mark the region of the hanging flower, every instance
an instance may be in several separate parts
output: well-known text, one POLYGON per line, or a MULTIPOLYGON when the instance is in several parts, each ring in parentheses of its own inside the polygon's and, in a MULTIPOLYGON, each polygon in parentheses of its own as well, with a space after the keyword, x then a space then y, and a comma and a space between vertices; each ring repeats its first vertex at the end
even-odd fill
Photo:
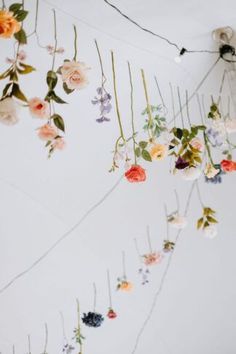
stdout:
POLYGON ((51 124, 46 124, 39 128, 38 129, 38 135, 41 140, 48 141, 55 139, 57 135, 57 131, 55 127, 50 125, 51 124))
POLYGON ((153 160, 161 160, 165 158, 167 154, 167 146, 162 144, 155 144, 150 150, 150 155, 153 160))
POLYGON ((154 252, 147 254, 143 255, 143 260, 145 265, 148 266, 154 265, 160 263, 162 259, 162 256, 160 252, 154 252))
POLYGON ((206 164, 204 172, 205 176, 209 179, 210 179, 216 176, 220 171, 220 169, 214 168, 216 167, 211 164, 212 163, 207 163, 209 164, 206 164))
POLYGON ((126 170, 125 176, 129 182, 133 183, 142 182, 146 180, 146 174, 144 169, 139 165, 133 165, 127 172, 126 170))
POLYGON ((221 167, 223 171, 228 172, 236 171, 236 162, 235 162, 231 160, 222 160, 220 164, 221 164, 221 167))
POLYGON ((84 313, 82 319, 83 323, 89 327, 93 327, 95 328, 100 327, 102 323, 104 320, 103 316, 101 314, 93 312, 90 312, 86 313, 88 314, 84 313))
POLYGON ((48 102, 41 99, 37 97, 33 97, 35 98, 32 98, 28 101, 29 107, 30 112, 32 116, 37 118, 44 119, 48 119, 50 116, 50 107, 48 102))
POLYGON ((111 98, 112 98, 110 94, 106 92, 105 88, 103 87, 99 87, 98 89, 97 87, 97 92, 98 96, 95 96, 93 100, 91 101, 93 105, 99 105, 100 115, 101 116, 97 119, 95 120, 99 123, 106 122, 110 121, 110 118, 108 118, 107 119, 106 114, 109 114, 112 108, 111 102, 111 98))
POLYGON ((63 353, 67 354, 71 354, 75 348, 71 345, 67 343, 66 342, 64 346, 63 347, 63 351, 62 349, 63 353))
POLYGON ((117 317, 117 313, 111 308, 109 308, 107 315, 108 318, 111 319, 115 319, 117 317))
POLYGON ((4 124, 5 125, 14 125, 19 121, 17 113, 18 113, 18 106, 14 99, 10 97, 8 97, 0 101, 0 122, 4 124))
POLYGON ((58 47, 60 48, 55 49, 55 47, 51 45, 47 45, 46 48, 46 49, 50 55, 54 55, 54 53, 61 54, 63 54, 65 51, 63 47, 58 47))
POLYGON ((180 170, 184 169, 189 166, 189 162, 185 161, 182 157, 178 157, 178 158, 175 164, 175 168, 180 170))
POLYGON ((210 142, 213 147, 218 147, 222 146, 224 142, 224 138, 222 132, 222 130, 219 130, 219 126, 218 128, 212 126, 206 130, 206 134, 210 142))
POLYGON ((131 282, 127 281, 126 276, 123 276, 123 278, 118 278, 117 290, 119 290, 127 292, 131 291, 133 288, 133 284, 131 282))
POLYGON ((218 232, 217 233, 217 229, 216 225, 210 225, 206 226, 203 230, 203 233, 206 238, 212 239, 216 237, 218 232))
POLYGON ((189 167, 185 169, 182 172, 182 177, 184 180, 191 181, 195 180, 199 178, 201 174, 201 169, 197 167, 189 167))
POLYGON ((175 244, 175 243, 168 240, 164 240, 163 248, 163 252, 168 253, 174 250, 175 244))
POLYGON ((202 140, 196 137, 194 138, 190 141, 190 145, 195 149, 201 152, 204 150, 204 144, 202 140))
POLYGON ((21 28, 21 24, 18 22, 14 16, 13 12, 6 10, 0 10, 0 38, 4 38, 7 39, 12 37, 15 33, 19 32, 21 28))
POLYGON ((65 140, 63 138, 59 137, 58 137, 53 141, 52 145, 53 149, 62 150, 65 148, 66 144, 65 140))
POLYGON ((184 229, 187 225, 187 221, 186 217, 182 216, 181 215, 177 213, 172 213, 174 214, 169 215, 167 219, 169 224, 173 227, 177 229, 184 229))
POLYGON ((82 89, 88 85, 87 71, 89 70, 85 63, 81 62, 71 61, 65 61, 62 67, 59 69, 61 73, 63 82, 64 82, 69 90, 80 89, 82 89))

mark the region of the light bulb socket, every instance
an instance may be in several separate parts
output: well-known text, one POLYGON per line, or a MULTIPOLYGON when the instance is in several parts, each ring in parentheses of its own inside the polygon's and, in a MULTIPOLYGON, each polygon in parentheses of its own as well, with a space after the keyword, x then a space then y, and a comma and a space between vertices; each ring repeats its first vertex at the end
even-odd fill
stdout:
POLYGON ((183 47, 180 51, 179 55, 182 56, 186 53, 187 49, 183 47))
POLYGON ((223 60, 224 59, 224 55, 226 54, 230 54, 234 56, 235 54, 235 48, 232 46, 228 44, 225 44, 223 45, 219 48, 220 56, 223 60))

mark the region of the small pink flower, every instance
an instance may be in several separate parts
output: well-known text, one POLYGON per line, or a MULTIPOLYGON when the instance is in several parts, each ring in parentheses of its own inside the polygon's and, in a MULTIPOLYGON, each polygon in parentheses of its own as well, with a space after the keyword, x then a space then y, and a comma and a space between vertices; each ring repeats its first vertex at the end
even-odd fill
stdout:
POLYGON ((62 47, 60 47, 55 51, 59 54, 63 54, 65 51, 66 50, 62 47))
POLYGON ((190 141, 190 145, 195 149, 201 152, 204 150, 204 144, 202 140, 196 137, 194 138, 190 141))
POLYGON ((29 105, 29 109, 32 116, 43 119, 48 119, 50 116, 50 112, 49 103, 37 97, 30 99, 28 103, 29 105))
POLYGON ((25 60, 27 56, 26 57, 26 52, 24 50, 20 50, 17 56, 18 60, 21 61, 25 61, 25 60))
POLYGON ((55 139, 52 145, 54 149, 63 150, 65 148, 66 144, 65 140, 62 138, 58 138, 56 139, 55 139))
POLYGON ((55 138, 57 135, 57 131, 54 127, 49 124, 46 124, 39 128, 38 129, 38 135, 41 140, 48 141, 55 139, 55 138))
POLYGON ((160 252, 151 252, 153 253, 146 254, 143 256, 144 260, 144 264, 147 266, 154 265, 160 263, 162 259, 162 256, 160 252))

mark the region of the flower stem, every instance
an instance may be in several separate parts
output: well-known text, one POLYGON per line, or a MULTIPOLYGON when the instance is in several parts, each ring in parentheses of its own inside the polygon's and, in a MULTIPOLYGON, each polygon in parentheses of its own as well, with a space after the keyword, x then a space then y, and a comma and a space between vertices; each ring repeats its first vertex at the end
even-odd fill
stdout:
POLYGON ((2 0, 2 9, 6 9, 5 0, 2 0))
POLYGON ((213 167, 214 165, 214 164, 211 154, 210 148, 208 143, 208 139, 206 134, 205 131, 203 132, 204 140, 208 156, 209 159, 212 165, 213 167))
POLYGON ((78 326, 77 330, 78 328, 79 339, 80 349, 80 353, 82 354, 82 342, 81 333, 80 318, 80 308, 79 301, 80 300, 76 299, 77 305, 77 314, 78 322, 78 326))
POLYGON ((118 121, 120 131, 120 135, 124 142, 125 142, 125 139, 123 130, 122 126, 120 113, 119 108, 117 92, 116 81, 115 66, 114 59, 114 55, 113 51, 111 51, 112 63, 112 64, 113 82, 115 98, 116 108, 116 110, 118 121))
POLYGON ((111 310, 112 308, 112 303, 111 290, 110 275, 109 270, 107 270, 107 277, 108 287, 109 301, 109 306, 111 310))
POLYGON ((44 350, 43 354, 47 354, 47 350, 48 340, 48 328, 46 322, 45 325, 45 343, 44 350))
POLYGON ((133 87, 132 76, 130 64, 128 61, 129 78, 130 82, 130 93, 131 111, 131 116, 132 132, 133 148, 134 158, 135 166, 137 163, 137 159, 135 151, 135 147, 136 143, 135 138, 135 134, 134 117, 133 100, 133 87))
POLYGON ((97 294, 96 285, 97 284, 93 283, 94 295, 94 308, 93 306, 94 312, 96 312, 96 306, 97 294))
POLYGON ((74 55, 73 60, 76 61, 77 59, 77 49, 78 51, 77 46, 77 29, 75 25, 73 26, 74 30, 74 55))
POLYGON ((95 38, 95 43, 97 52, 98 54, 100 66, 102 75, 102 82, 101 86, 104 90, 104 85, 107 79, 106 78, 105 73, 104 75, 104 70, 103 66, 102 59, 100 51, 97 40, 95 38))
MULTIPOLYGON (((146 103, 147 107, 148 121, 148 126, 149 128, 152 124, 153 120, 152 115, 151 108, 148 95, 147 86, 145 76, 144 70, 142 68, 141 71, 143 84, 145 95, 146 103)), ((152 133, 151 136, 150 135, 150 132, 148 128, 149 136, 151 137, 152 137, 152 133)))
POLYGON ((54 50, 53 54, 52 67, 52 71, 54 70, 55 60, 56 53, 57 47, 57 28, 56 17, 56 13, 55 9, 53 9, 53 13, 54 29, 54 50))

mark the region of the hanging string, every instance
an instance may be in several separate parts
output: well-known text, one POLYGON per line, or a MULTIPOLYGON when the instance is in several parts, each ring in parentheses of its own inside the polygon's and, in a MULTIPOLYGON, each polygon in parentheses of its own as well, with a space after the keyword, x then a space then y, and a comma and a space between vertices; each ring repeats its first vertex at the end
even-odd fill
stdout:
POLYGON ((173 120, 171 120, 171 122, 174 121, 174 126, 176 126, 176 122, 175 115, 176 117, 175 110, 175 106, 174 97, 173 88, 171 83, 169 83, 170 90, 171 94, 171 98, 172 108, 173 120))
POLYGON ((184 130, 184 122, 183 113, 181 99, 179 87, 177 87, 178 100, 179 104, 180 113, 181 117, 182 127, 184 130))
POLYGON ((148 243, 150 253, 152 253, 152 248, 150 234, 150 228, 147 224, 146 230, 148 243))
POLYGON ((199 111, 201 119, 202 124, 204 125, 204 120, 202 110, 200 100, 199 95, 197 92, 196 96, 199 109, 199 111))
POLYGON ((106 201, 106 200, 118 186, 122 180, 123 178, 123 174, 117 181, 104 195, 100 200, 90 207, 80 219, 67 231, 60 237, 39 257, 28 267, 24 270, 19 273, 15 276, 0 289, 0 295, 4 292, 10 287, 18 280, 27 274, 32 270, 40 263, 61 243, 73 233, 88 217, 91 214, 102 204, 106 201))
POLYGON ((43 354, 47 354, 47 350, 48 340, 48 328, 46 322, 45 324, 45 342, 43 354))
POLYGON ((190 129, 191 127, 191 123, 189 109, 189 101, 188 94, 188 90, 185 91, 186 99, 186 108, 187 118, 189 125, 190 129))
MULTIPOLYGON (((193 92, 190 96, 188 102, 189 103, 197 93, 203 84, 209 76, 210 74, 216 66, 220 60, 222 58, 218 57, 217 59, 209 69, 197 86, 193 92)), ((181 112, 177 112, 173 118, 168 124, 170 124, 174 121, 175 123, 175 118, 177 118, 181 112)), ((182 108, 182 109, 185 108, 186 104, 186 102, 182 108)))
POLYGON ((164 102, 164 100, 161 92, 160 87, 158 83, 157 77, 155 75, 154 78, 157 88, 160 98, 161 98, 162 106, 164 108, 165 114, 166 116, 168 112, 168 110, 164 102))
POLYGON ((110 274, 108 269, 107 271, 107 279, 108 287, 109 303, 109 308, 112 309, 112 300, 111 289, 110 274))
POLYGON ((135 134, 134 117, 134 108, 133 89, 133 85, 131 69, 129 61, 128 63, 129 78, 130 84, 130 99, 131 117, 132 135, 133 146, 134 158, 135 166, 137 163, 137 159, 135 149, 136 145, 135 134))
POLYGON ((126 264, 125 253, 126 252, 122 251, 122 260, 123 274, 123 275, 126 280, 127 275, 126 274, 126 264))
POLYGON ((169 240, 169 228, 168 215, 167 206, 168 205, 164 204, 165 217, 166 223, 166 240, 169 240))
POLYGON ((93 305, 94 312, 96 312, 96 308, 97 296, 97 292, 96 285, 97 284, 93 283, 94 297, 94 307, 93 305))
MULTIPOLYGON (((156 306, 158 298, 162 291, 171 264, 175 251, 172 251, 169 256, 166 267, 161 278, 160 284, 155 294, 149 311, 137 335, 133 350, 132 349, 132 354, 135 354, 140 340, 146 327, 150 320, 152 316, 156 306)), ((188 195, 185 211, 186 216, 189 209, 190 202, 192 195, 196 182, 195 180, 192 184, 190 191, 188 195)), ((180 233, 181 235, 182 230, 178 230, 174 243, 177 245, 179 239, 180 233)))
POLYGON ((28 354, 31 354, 31 340, 30 335, 27 336, 28 342, 28 354))

